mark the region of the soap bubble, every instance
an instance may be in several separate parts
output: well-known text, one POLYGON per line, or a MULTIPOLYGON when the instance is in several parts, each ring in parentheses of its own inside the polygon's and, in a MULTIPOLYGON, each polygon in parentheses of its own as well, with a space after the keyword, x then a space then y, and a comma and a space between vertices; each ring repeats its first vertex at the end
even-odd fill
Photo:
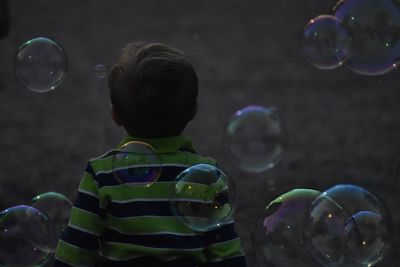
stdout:
POLYGON ((47 92, 54 89, 60 85, 64 79, 68 68, 67 58, 64 51, 61 46, 50 39, 42 37, 38 37, 25 42, 18 49, 14 61, 14 70, 17 78, 25 87, 35 92, 47 92))
POLYGON ((107 70, 105 66, 106 65, 100 64, 99 64, 95 66, 94 71, 96 75, 97 78, 99 79, 103 79, 107 74, 107 70))
POLYGON ((199 164, 191 167, 179 174, 176 180, 175 191, 175 197, 170 201, 170 205, 172 213, 191 229, 197 231, 210 231, 218 228, 232 220, 234 209, 230 202, 230 196, 228 190, 228 178, 225 173, 214 166, 206 164, 199 164))
POLYGON ((305 227, 305 220, 308 216, 308 212, 312 202, 321 192, 310 189, 295 189, 283 194, 271 202, 266 208, 262 217, 257 222, 255 228, 252 233, 252 238, 253 246, 257 249, 256 252, 257 261, 263 266, 289 267, 294 266, 315 266, 315 261, 304 250, 303 231, 305 227))
POLYGON ((346 1, 340 1, 334 9, 335 15, 341 22, 352 38, 352 44, 350 48, 350 57, 346 63, 351 70, 359 74, 368 75, 379 75, 384 74, 397 67, 400 59, 400 15, 399 4, 397 1, 385 0, 348 0, 346 1))
POLYGON ((273 167, 283 158, 284 150, 286 143, 286 137, 278 114, 275 108, 268 108, 260 106, 247 106, 234 114, 230 120, 225 133, 225 150, 228 156, 236 166, 244 170, 250 172, 263 172, 273 167))
POLYGON ((387 254, 390 247, 389 235, 391 231, 391 220, 390 215, 385 206, 379 199, 363 188, 358 186, 345 184, 335 186, 327 190, 314 200, 311 207, 307 227, 304 234, 308 250, 315 259, 325 266, 343 266, 354 267, 367 265, 371 266, 383 260, 387 254))
POLYGON ((269 191, 275 191, 276 189, 276 182, 273 180, 268 180, 267 184, 269 191))
POLYGON ((353 259, 361 264, 370 266, 382 260, 386 255, 388 251, 389 235, 388 229, 384 225, 383 218, 377 213, 369 211, 360 211, 353 215, 352 217, 345 226, 347 232, 349 233, 347 239, 347 245, 350 254, 353 259))
POLYGON ((70 215, 70 211, 72 207, 72 202, 67 198, 63 195, 58 193, 52 192, 48 192, 39 195, 33 198, 31 202, 31 206, 37 209, 41 212, 47 217, 48 221, 47 225, 48 225, 47 233, 41 237, 37 244, 36 244, 38 248, 45 252, 54 252, 57 246, 58 240, 62 232, 67 226, 70 215))
POLYGON ((3 210, 0 214, 0 266, 9 267, 24 267, 43 266, 48 260, 48 253, 43 252, 35 246, 37 240, 41 239, 41 235, 46 234, 47 228, 47 218, 38 210, 30 206, 20 205, 3 210))
POLYGON ((345 226, 352 218, 350 213, 335 202, 335 201, 328 197, 320 196, 313 203, 311 207, 309 222, 304 232, 304 240, 309 253, 319 262, 324 266, 330 267, 333 266, 349 266, 348 259, 346 259, 346 242, 347 234, 345 226))
POLYGON ((161 174, 161 158, 160 156, 151 145, 140 141, 131 141, 121 146, 115 153, 112 160, 112 167, 114 176, 120 184, 129 183, 141 184, 145 186, 149 186, 157 180, 161 174))
POLYGON ((342 65, 349 57, 349 47, 351 43, 351 39, 348 33, 342 26, 339 20, 333 16, 327 15, 321 15, 311 20, 305 25, 303 35, 303 51, 307 59, 316 67, 320 69, 327 70, 333 69, 342 65))

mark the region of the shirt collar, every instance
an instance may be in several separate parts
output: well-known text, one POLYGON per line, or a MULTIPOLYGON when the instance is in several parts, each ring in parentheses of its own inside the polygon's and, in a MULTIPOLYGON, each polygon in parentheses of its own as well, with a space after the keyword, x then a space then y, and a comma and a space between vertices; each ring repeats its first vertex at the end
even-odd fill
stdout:
POLYGON ((178 151, 187 151, 195 153, 195 150, 190 139, 182 135, 170 137, 152 138, 144 138, 132 136, 127 136, 123 138, 117 148, 118 149, 125 144, 132 141, 138 141, 146 143, 150 145, 160 154, 177 152, 178 151))

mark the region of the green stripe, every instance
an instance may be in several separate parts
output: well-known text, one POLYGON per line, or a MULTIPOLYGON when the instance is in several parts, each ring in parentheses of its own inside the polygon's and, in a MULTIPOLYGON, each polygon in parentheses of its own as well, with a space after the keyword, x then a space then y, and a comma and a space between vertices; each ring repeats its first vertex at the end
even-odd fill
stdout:
POLYGON ((209 260, 213 261, 216 260, 233 257, 235 256, 239 256, 243 255, 243 253, 241 249, 241 243, 239 238, 237 238, 231 240, 219 243, 215 243, 208 246, 207 249, 207 253, 209 260))
POLYGON ((77 227, 99 235, 103 233, 104 229, 104 222, 100 217, 95 214, 73 207, 71 210, 70 224, 77 227))
POLYGON ((98 194, 98 188, 97 184, 93 179, 91 175, 89 173, 85 172, 79 186, 79 188, 92 193, 96 195, 98 194))
POLYGON ((117 201, 123 201, 146 198, 147 199, 156 199, 160 198, 169 199, 175 194, 175 182, 170 182, 168 183, 155 183, 148 187, 142 185, 134 184, 125 184, 113 186, 106 186, 101 188, 99 194, 101 198, 108 198, 117 201))
POLYGON ((96 258, 97 252, 93 252, 73 246, 61 240, 58 243, 57 251, 56 253, 56 257, 65 262, 74 265, 84 265, 91 266, 94 262, 96 258))
POLYGON ((140 164, 149 164, 149 162, 156 164, 179 164, 186 165, 190 166, 202 163, 207 164, 215 165, 216 161, 211 158, 202 157, 198 155, 192 153, 186 152, 179 152, 172 154, 159 154, 159 162, 155 161, 151 162, 148 157, 142 157, 132 158, 132 162, 127 162, 124 160, 114 162, 114 167, 113 164, 113 155, 104 158, 91 161, 91 164, 96 173, 99 172, 110 172, 114 168, 125 166, 135 165, 140 164))
POLYGON ((125 218, 118 218, 108 215, 107 218, 107 225, 114 229, 118 229, 124 233, 129 234, 135 234, 155 232, 164 231, 170 232, 178 234, 193 234, 192 230, 181 222, 178 218, 174 217, 148 216, 125 218))
POLYGON ((196 199, 207 201, 213 201, 217 195, 224 191, 228 191, 228 185, 223 183, 220 178, 216 183, 213 183, 209 185, 202 184, 190 182, 181 182, 176 184, 175 188, 176 193, 175 198, 196 199))
POLYGON ((211 185, 207 185, 195 183, 185 183, 183 182, 178 184, 175 182, 164 182, 160 183, 154 183, 147 187, 140 184, 126 184, 110 186, 104 186, 99 191, 101 203, 103 198, 106 199, 111 199, 115 201, 128 201, 138 199, 177 199, 181 198, 205 201, 212 201, 220 193, 227 190, 226 185, 222 185, 215 183, 211 185))
POLYGON ((121 260, 126 260, 130 258, 135 255, 144 255, 154 256, 158 258, 167 260, 168 259, 175 256, 184 257, 190 257, 195 259, 200 263, 206 262, 206 258, 203 252, 203 248, 186 250, 184 249, 158 248, 147 247, 138 245, 118 243, 105 242, 102 247, 102 255, 113 258, 121 260))
POLYGON ((112 163, 113 155, 111 155, 104 158, 98 159, 96 159, 91 161, 91 165, 95 173, 104 171, 108 171, 112 170, 112 163))

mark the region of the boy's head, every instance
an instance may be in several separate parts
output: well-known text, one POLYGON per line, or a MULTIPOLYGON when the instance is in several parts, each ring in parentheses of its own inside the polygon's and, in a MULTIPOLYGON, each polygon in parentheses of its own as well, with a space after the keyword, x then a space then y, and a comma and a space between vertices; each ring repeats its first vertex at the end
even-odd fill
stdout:
POLYGON ((109 79, 109 84, 114 120, 125 128, 129 135, 141 137, 162 137, 179 135, 194 116, 196 111, 196 102, 198 91, 198 79, 194 68, 184 57, 182 52, 168 45, 157 43, 129 43, 122 51, 120 58, 112 68, 109 79))

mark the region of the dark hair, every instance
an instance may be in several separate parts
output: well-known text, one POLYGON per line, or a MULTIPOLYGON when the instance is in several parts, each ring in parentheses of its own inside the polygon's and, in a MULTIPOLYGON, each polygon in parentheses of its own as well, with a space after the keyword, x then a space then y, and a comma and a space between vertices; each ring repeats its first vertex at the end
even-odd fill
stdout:
POLYGON ((111 100, 114 109, 122 124, 129 134, 141 137, 158 137, 179 135, 193 117, 198 91, 198 79, 194 67, 183 57, 183 52, 165 44, 157 43, 129 43, 122 51, 120 58, 112 68, 109 78, 109 84, 111 100))

